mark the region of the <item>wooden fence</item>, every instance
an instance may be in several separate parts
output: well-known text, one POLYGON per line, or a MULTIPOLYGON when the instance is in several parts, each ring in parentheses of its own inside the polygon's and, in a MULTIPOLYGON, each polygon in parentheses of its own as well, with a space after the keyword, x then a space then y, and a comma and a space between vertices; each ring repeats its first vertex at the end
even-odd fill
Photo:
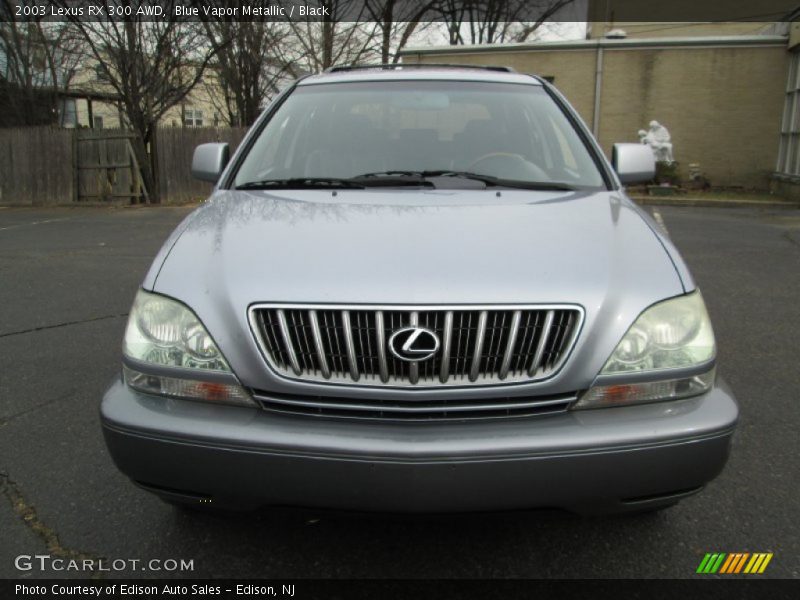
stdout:
POLYGON ((49 205, 71 203, 74 199, 75 163, 75 139, 73 131, 46 127, 29 127, 31 128, 0 129, 0 205, 49 205))
MULTIPOLYGON (((149 193, 143 186, 131 144, 133 133, 122 130, 61 129, 49 127, 31 127, 15 129, 0 129, 0 205, 34 206, 97 203, 129 204, 147 201, 149 193)), ((165 204, 186 202, 206 197, 213 186, 193 179, 190 173, 191 158, 195 145, 217 141, 229 143, 233 152, 246 133, 246 128, 164 128, 158 129, 157 152, 161 178, 160 187, 161 202, 165 204)))
POLYGON ((225 142, 230 144, 231 153, 236 149, 246 133, 247 128, 221 128, 207 127, 195 128, 165 127, 158 130, 157 150, 159 167, 161 196, 163 203, 182 203, 206 197, 212 189, 211 185, 192 178, 190 168, 194 148, 199 144, 213 142, 225 142))

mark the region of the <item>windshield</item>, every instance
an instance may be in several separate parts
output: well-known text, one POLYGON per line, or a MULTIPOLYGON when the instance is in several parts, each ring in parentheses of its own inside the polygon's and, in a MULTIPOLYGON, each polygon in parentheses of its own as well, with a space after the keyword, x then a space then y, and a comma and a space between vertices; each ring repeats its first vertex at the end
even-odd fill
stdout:
POLYGON ((338 180, 380 175, 390 176, 433 173, 470 174, 534 184, 562 184, 568 188, 603 188, 604 180, 589 152, 564 113, 541 86, 480 82, 374 81, 298 86, 261 131, 235 177, 234 187, 244 187, 266 181, 338 180))

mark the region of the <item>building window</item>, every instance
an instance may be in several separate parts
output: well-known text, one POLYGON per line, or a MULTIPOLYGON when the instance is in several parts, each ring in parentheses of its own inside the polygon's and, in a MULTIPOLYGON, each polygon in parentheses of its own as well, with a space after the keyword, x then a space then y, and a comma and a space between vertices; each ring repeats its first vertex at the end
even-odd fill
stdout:
POLYGON ((105 69, 103 66, 98 64, 94 68, 96 80, 99 82, 109 82, 109 79, 105 69))
POLYGON ((792 54, 787 85, 784 109, 782 121, 779 153, 776 171, 781 175, 800 176, 800 52, 796 51, 792 54))
POLYGON ((104 125, 104 120, 102 116, 93 116, 93 128, 96 129, 103 129, 104 125))
POLYGON ((184 112, 184 125, 187 127, 203 127, 203 113, 201 110, 187 107, 184 112))

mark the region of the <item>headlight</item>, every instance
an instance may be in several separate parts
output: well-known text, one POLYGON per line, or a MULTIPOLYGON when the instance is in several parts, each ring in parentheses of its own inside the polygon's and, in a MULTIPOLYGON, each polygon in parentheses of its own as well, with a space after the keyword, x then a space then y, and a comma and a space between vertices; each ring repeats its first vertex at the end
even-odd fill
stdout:
POLYGON ((712 328, 700 291, 691 294, 668 300, 655 305, 644 311, 624 336, 608 360, 600 374, 604 375, 687 367, 707 363, 715 357, 715 342, 712 328))
POLYGON ((697 367, 709 363, 715 356, 715 342, 712 328, 700 291, 661 302, 644 311, 629 329, 607 361, 600 374, 601 378, 637 373, 664 374, 647 381, 634 381, 596 386, 587 391, 575 405, 575 409, 626 405, 684 398, 704 393, 713 387, 716 372, 711 368, 698 375, 676 377, 671 370, 697 367))
POLYGON ((122 368, 125 381, 130 387, 146 393, 219 403, 255 406, 247 391, 238 383, 215 343, 201 322, 188 307, 172 299, 140 290, 137 295, 130 314, 123 343, 123 353, 127 357, 143 364, 141 369, 146 370, 146 363, 158 367, 175 367, 175 373, 165 374, 154 369, 153 373, 146 373, 127 365, 122 368), (191 370, 196 370, 196 377, 192 376, 191 370), (209 373, 204 379, 203 373, 209 373))
POLYGON ((197 317, 185 305, 166 297, 139 290, 130 314, 124 340, 124 354, 136 360, 157 365, 226 372, 231 371, 211 337, 197 317))

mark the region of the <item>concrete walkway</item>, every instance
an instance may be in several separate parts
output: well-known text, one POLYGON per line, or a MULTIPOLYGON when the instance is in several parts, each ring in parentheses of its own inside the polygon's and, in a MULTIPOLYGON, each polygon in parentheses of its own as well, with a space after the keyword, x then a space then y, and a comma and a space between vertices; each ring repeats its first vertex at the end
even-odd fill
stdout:
POLYGON ((657 205, 662 206, 712 207, 727 208, 771 208, 800 209, 800 202, 787 200, 779 197, 772 199, 749 199, 745 197, 739 198, 734 197, 726 198, 708 198, 679 195, 671 196, 655 196, 631 194, 631 198, 639 204, 645 206, 657 205))

